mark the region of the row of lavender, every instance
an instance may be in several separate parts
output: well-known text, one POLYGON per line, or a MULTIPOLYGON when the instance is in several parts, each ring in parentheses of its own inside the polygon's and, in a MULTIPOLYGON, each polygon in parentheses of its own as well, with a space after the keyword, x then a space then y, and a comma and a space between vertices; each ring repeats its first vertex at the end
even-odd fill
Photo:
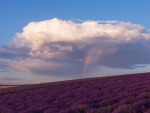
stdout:
MULTIPOLYGON (((69 80, 65 81, 53 82, 47 83, 35 84, 21 85, 16 85, 16 86, 12 88, 8 88, 0 89, 0 95, 3 95, 17 92, 21 91, 32 90, 43 88, 47 87, 51 87, 55 86, 60 85, 71 83, 82 82, 83 81, 87 81, 88 79, 88 81, 97 79, 99 78, 87 78, 85 79, 81 79, 69 80)), ((10 85, 0 85, 1 86, 12 86, 10 85)))
POLYGON ((74 82, 69 82, 57 85, 42 87, 32 88, 35 90, 25 90, 19 91, 9 94, 1 95, 0 98, 0 113, 149 113, 150 111, 150 76, 149 72, 144 74, 140 74, 111 77, 99 78, 93 79, 81 80, 74 82))

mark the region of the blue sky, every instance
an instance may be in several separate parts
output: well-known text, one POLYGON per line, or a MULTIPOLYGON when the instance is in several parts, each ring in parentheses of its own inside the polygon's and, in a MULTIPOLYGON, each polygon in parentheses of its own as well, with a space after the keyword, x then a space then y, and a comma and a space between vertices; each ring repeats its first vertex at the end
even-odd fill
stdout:
POLYGON ((18 84, 42 82, 62 80, 78 78, 100 76, 110 75, 139 72, 147 72, 149 68, 149 61, 144 61, 144 59, 149 59, 149 33, 150 26, 149 22, 150 18, 149 14, 150 12, 150 1, 124 0, 107 0, 103 1, 97 0, 63 0, 63 2, 59 0, 26 0, 22 1, 18 0, 13 1, 7 0, 1 0, 0 5, 0 46, 1 51, 0 60, 0 75, 1 79, 0 83, 5 84, 18 84), (99 39, 99 44, 97 41, 87 44, 87 40, 93 40, 91 39, 87 39, 88 36, 93 38, 98 37, 104 37, 99 39), (115 37, 115 42, 104 42, 102 38, 106 37, 103 32, 107 33, 109 40, 115 37), (91 34, 87 29, 97 30, 102 29, 101 34, 93 31, 91 34), (74 36, 80 32, 85 36, 77 35, 77 42, 74 36), (68 37, 63 32, 64 27, 69 35, 68 37), (52 29, 59 24, 60 29, 52 29), (23 65, 32 61, 33 61, 32 65, 23 65), (52 45, 55 46, 55 52, 52 51, 52 45), (47 36, 40 34, 43 31, 47 36), (114 34, 117 33, 113 29, 117 29, 118 34, 114 34), (127 31, 127 33, 121 36, 121 34, 127 31), (134 31, 134 33, 130 35, 130 31, 134 31), (39 43, 35 43, 35 39, 39 41, 39 43), (93 58, 92 54, 98 56, 93 58), (40 62, 34 65, 33 64, 34 62, 40 62), (37 65, 37 69, 32 67, 37 65), (55 41, 51 41, 54 36, 53 40, 58 39, 55 41), (66 72, 69 68, 71 71, 66 72), (20 33, 20 35, 16 35, 16 33, 20 33), (127 42, 123 44, 121 41, 127 42), (79 26, 82 29, 77 29, 79 26), (32 31, 29 34, 28 30, 32 31), (95 44, 100 45, 95 47, 95 44), (80 46, 81 42, 83 47, 80 46), (69 23, 70 20, 73 23, 69 23), (29 24, 33 22, 35 24, 29 24), (107 26, 108 23, 111 26, 107 26), (89 33, 85 33, 87 30, 89 33), (139 35, 135 35, 136 32, 139 35), (122 37, 122 40, 118 37, 122 37), (57 57, 61 55, 61 58, 57 57), (97 62, 93 62, 94 59, 97 62), (44 65, 46 69, 43 69, 44 65), (47 49, 42 49, 44 47, 47 49), (66 57, 68 55, 71 57, 66 57), (110 30, 110 32, 106 31, 110 30), (54 31, 59 30, 61 31, 54 31))
POLYGON ((150 17, 149 15, 150 9, 149 7, 150 1, 125 0, 122 1, 118 0, 112 0, 114 1, 107 0, 103 1, 95 0, 94 2, 91 0, 80 0, 72 1, 74 0, 67 1, 69 0, 63 0, 63 2, 54 0, 43 0, 45 1, 37 0, 32 0, 34 1, 26 0, 22 1, 18 0, 13 1, 5 0, 1 0, 0 5, 0 17, 1 15, 0 23, 0 27, 1 31, 0 32, 1 44, 7 44, 8 41, 13 37, 15 33, 21 31, 23 27, 32 21, 38 21, 50 19, 54 18, 58 18, 68 20, 74 19, 91 20, 110 20, 129 21, 133 23, 139 24, 147 28, 150 28, 150 26, 148 23, 149 19, 150 21, 150 17))

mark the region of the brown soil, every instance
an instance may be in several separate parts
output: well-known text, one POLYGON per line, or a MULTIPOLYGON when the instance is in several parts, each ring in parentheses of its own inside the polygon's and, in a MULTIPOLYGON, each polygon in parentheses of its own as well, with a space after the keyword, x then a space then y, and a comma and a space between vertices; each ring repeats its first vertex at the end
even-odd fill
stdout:
POLYGON ((17 86, 0 86, 0 89, 7 88, 15 87, 17 86))

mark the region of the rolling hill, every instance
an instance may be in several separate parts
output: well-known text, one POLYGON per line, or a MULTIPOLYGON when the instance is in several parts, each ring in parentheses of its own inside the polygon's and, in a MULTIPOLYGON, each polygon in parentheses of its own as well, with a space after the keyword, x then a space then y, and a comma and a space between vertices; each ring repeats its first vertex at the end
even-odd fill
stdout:
POLYGON ((104 77, 90 78, 84 79, 72 80, 56 82, 37 84, 26 85, 22 85, 10 88, 0 89, 0 113, 150 113, 150 73, 141 73, 137 74, 132 74, 116 76, 104 77))

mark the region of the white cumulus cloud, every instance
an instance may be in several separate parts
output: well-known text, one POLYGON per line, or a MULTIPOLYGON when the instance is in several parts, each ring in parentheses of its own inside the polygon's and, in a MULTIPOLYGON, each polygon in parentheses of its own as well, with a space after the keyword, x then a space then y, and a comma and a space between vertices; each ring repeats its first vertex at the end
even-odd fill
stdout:
POLYGON ((54 52, 49 52, 53 50, 52 49, 48 47, 51 43, 51 46, 58 48, 60 50, 72 50, 72 47, 69 45, 65 45, 61 46, 56 43, 65 42, 81 42, 84 44, 78 46, 82 47, 82 45, 87 44, 94 41, 98 41, 95 39, 100 39, 98 40, 102 42, 105 40, 111 41, 115 41, 119 43, 124 43, 126 42, 138 40, 142 38, 147 39, 149 39, 150 35, 142 26, 130 23, 126 23, 113 21, 106 21, 106 23, 100 24, 105 21, 86 21, 82 23, 76 23, 72 21, 58 20, 60 19, 54 18, 54 19, 42 21, 40 22, 32 22, 23 28, 23 32, 21 33, 16 33, 16 38, 11 42, 20 47, 23 46, 29 46, 31 49, 30 55, 35 56, 44 55, 42 56, 48 55, 49 57, 53 57, 55 53, 57 56, 60 55, 60 52, 52 53, 54 52))

